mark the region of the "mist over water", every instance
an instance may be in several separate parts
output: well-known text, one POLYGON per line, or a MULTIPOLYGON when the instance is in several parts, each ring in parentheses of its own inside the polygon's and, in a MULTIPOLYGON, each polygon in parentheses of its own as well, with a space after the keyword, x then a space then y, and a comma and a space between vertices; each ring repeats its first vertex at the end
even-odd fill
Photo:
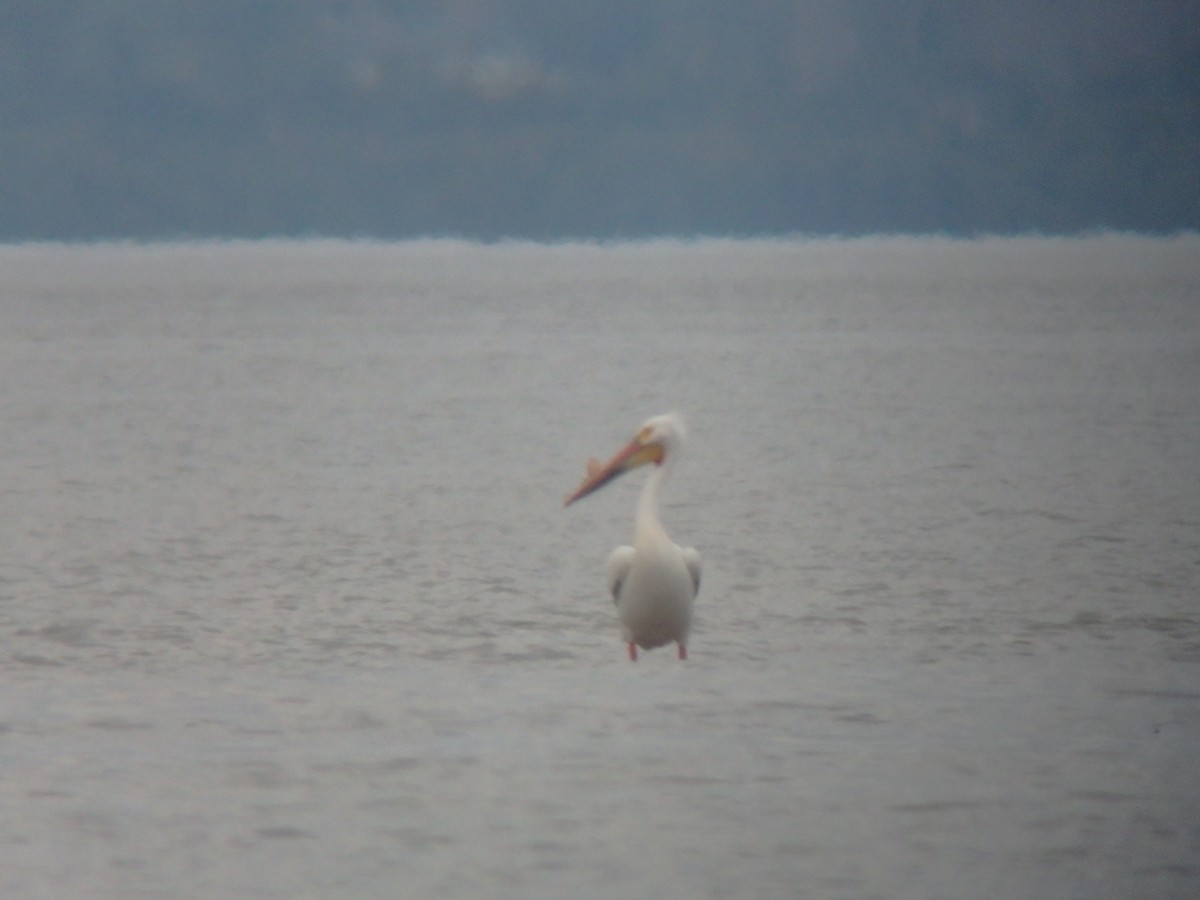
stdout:
POLYGON ((669 241, 605 245, 300 242, 0 246, 0 468, 0 773, 0 894, 23 897, 239 896, 608 897, 1192 897, 1200 890, 1200 527, 1200 238, 1081 238, 669 241), (564 511, 588 456, 605 457, 649 415, 674 408, 688 417, 690 442, 664 497, 667 530, 705 556, 689 662, 661 649, 627 662, 604 578, 608 551, 630 539, 640 472, 564 511))

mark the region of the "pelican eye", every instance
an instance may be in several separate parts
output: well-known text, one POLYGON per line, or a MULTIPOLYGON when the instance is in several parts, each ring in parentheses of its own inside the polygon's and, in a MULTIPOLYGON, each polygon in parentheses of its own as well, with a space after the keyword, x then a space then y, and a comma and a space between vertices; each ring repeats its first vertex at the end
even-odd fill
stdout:
POLYGON ((647 426, 642 428, 638 434, 636 439, 639 444, 645 444, 650 442, 654 436, 654 431, 652 427, 647 426))

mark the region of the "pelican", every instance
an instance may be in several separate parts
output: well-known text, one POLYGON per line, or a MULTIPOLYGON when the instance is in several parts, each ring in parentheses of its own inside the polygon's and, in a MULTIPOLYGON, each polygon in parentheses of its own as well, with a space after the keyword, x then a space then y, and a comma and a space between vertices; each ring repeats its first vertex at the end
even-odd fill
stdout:
POLYGON ((630 660, 637 661, 639 647, 649 650, 675 641, 679 659, 687 660, 687 643, 692 621, 692 607, 700 585, 701 561, 698 551, 680 547, 671 541, 659 520, 659 493, 680 452, 686 431, 682 419, 673 413, 648 418, 632 441, 603 465, 590 458, 584 483, 564 502, 567 507, 633 469, 653 462, 655 468, 643 488, 637 507, 633 546, 616 547, 608 562, 608 586, 620 620, 630 660))

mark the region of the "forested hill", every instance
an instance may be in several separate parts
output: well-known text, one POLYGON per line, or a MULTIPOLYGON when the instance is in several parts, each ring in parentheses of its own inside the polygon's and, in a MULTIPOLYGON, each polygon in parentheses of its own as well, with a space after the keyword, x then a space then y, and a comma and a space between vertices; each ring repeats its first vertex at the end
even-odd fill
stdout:
POLYGON ((598 3, 567 0, 177 0, 5 0, 0 15, 0 240, 287 235, 529 237, 627 237, 662 234, 1077 231, 1102 228, 1165 231, 1200 227, 1200 5, 1192 0, 982 0, 973 4, 934 0, 607 0, 598 3))

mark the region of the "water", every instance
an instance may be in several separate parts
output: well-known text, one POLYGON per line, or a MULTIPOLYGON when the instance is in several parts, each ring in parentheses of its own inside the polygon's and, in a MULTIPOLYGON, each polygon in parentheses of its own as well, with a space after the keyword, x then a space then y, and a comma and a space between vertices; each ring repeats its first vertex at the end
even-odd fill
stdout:
POLYGON ((3 386, 0 591, 0 895, 16 897, 847 897, 1191 897, 1200 893, 1200 255, 1200 239, 1079 239, 657 242, 614 246, 300 242, 0 248, 0 376, 3 386), (627 662, 603 581, 608 550, 629 539, 640 472, 564 511, 587 457, 608 455, 649 415, 672 408, 688 415, 692 440, 666 496, 667 529, 705 554, 705 575, 688 663, 666 649, 627 662))

